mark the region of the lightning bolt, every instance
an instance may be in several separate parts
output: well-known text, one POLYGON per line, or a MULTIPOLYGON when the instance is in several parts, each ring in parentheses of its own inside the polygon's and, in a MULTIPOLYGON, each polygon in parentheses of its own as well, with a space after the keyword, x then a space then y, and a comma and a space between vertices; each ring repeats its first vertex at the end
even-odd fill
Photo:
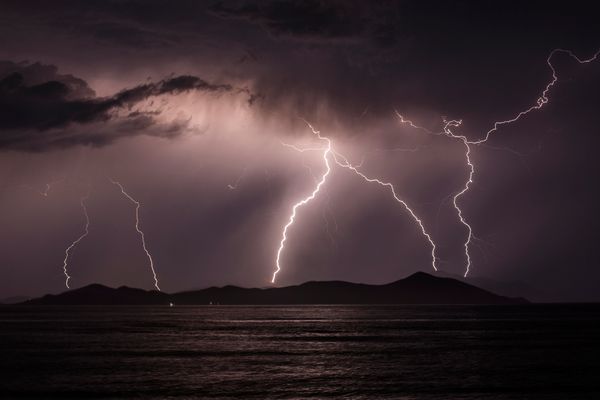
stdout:
POLYGON ((512 124, 533 111, 542 109, 549 101, 548 94, 551 89, 558 81, 557 71, 552 63, 552 59, 555 54, 560 53, 566 54, 580 64, 585 64, 590 63, 596 60, 600 54, 600 49, 589 58, 587 59, 581 59, 570 50, 558 48, 551 51, 546 60, 546 63, 552 72, 552 78, 536 101, 536 103, 525 110, 518 113, 514 116, 506 120, 494 122, 493 127, 487 131, 483 138, 472 141, 468 141, 469 144, 481 144, 486 142, 493 133, 497 132, 500 127, 504 125, 512 124))
POLYGON ((388 189, 391 193, 394 199, 403 206, 417 223, 422 233, 431 245, 432 268, 437 271, 436 260, 437 262, 436 250, 436 246, 432 238, 425 228, 423 222, 409 206, 406 202, 399 197, 394 187, 391 183, 383 181, 379 179, 369 177, 359 170, 357 166, 351 164, 346 157, 333 149, 332 141, 329 138, 321 136, 320 131, 315 130, 311 124, 305 121, 314 134, 321 140, 326 141, 326 147, 313 147, 303 148, 282 142, 283 145, 299 152, 314 151, 323 151, 322 155, 326 169, 321 177, 312 193, 307 197, 295 203, 292 208, 292 212, 287 224, 283 227, 282 237, 275 261, 276 269, 270 282, 274 283, 277 275, 281 270, 280 258, 285 246, 288 230, 294 223, 297 213, 298 208, 308 203, 315 198, 331 171, 331 167, 328 156, 332 156, 334 162, 338 166, 349 170, 369 183, 375 183, 388 189))
POLYGON ((390 182, 386 182, 376 178, 369 177, 362 172, 355 166, 349 163, 346 157, 337 152, 334 152, 334 157, 336 164, 353 172, 364 180, 369 183, 374 183, 387 188, 390 192, 395 200, 405 208, 418 225, 423 235, 427 240, 431 246, 431 250, 432 266, 435 271, 437 271, 436 260, 437 262, 436 250, 436 246, 431 236, 426 230, 422 221, 408 204, 398 196, 394 186, 390 182))
POLYGON ((69 281, 71 277, 68 273, 68 263, 71 252, 79 242, 85 238, 89 233, 89 229, 90 221, 85 201, 89 199, 91 190, 89 187, 86 194, 80 198, 80 203, 83 213, 85 217, 85 221, 84 232, 66 248, 65 253, 65 257, 63 261, 63 270, 65 277, 65 284, 68 290, 69 288, 70 290, 69 281))
POLYGON ((469 140, 465 135, 455 134, 451 129, 460 127, 462 120, 447 120, 443 117, 443 127, 442 132, 434 132, 415 124, 414 122, 406 118, 397 111, 395 112, 401 123, 433 135, 443 135, 461 141, 465 147, 465 158, 469 171, 468 177, 464 184, 463 188, 453 196, 453 203, 460 221, 467 228, 467 238, 464 244, 466 263, 464 277, 468 276, 471 267, 470 244, 475 237, 471 225, 466 221, 461 208, 458 203, 459 199, 469 191, 475 172, 475 166, 472 161, 471 156, 472 149, 470 145, 481 145, 487 142, 491 136, 503 126, 512 124, 518 121, 523 117, 534 111, 542 109, 545 105, 549 103, 549 93, 552 88, 558 81, 558 75, 556 69, 552 63, 552 59, 555 54, 562 53, 567 55, 581 64, 585 64, 590 63, 596 60, 600 54, 600 50, 596 51, 590 58, 582 59, 569 50, 558 48, 551 51, 547 57, 546 62, 552 73, 552 78, 546 85, 534 104, 508 119, 494 122, 492 128, 488 130, 482 138, 474 140, 469 140))
MULTIPOLYGON (((331 201, 330 197, 327 192, 325 192, 326 198, 326 205, 323 209, 322 215, 324 223, 325 231, 333 247, 337 247, 337 244, 333 235, 330 228, 330 224, 328 214, 332 217, 336 233, 339 229, 336 218, 331 209, 331 201)), ((289 147, 299 152, 303 153, 309 151, 323 151, 323 148, 300 148, 296 146, 292 145, 286 143, 281 141, 281 144, 286 147, 289 147)), ((311 166, 307 164, 303 157, 302 161, 302 165, 308 172, 315 182, 316 185, 319 181, 319 178, 315 175, 311 166)))
POLYGON ((466 264, 464 276, 465 278, 469 274, 471 265, 470 245, 473 238, 473 230, 470 224, 468 223, 463 215, 463 212, 458 203, 459 198, 463 196, 470 188, 470 186, 473 182, 473 177, 475 172, 475 168, 471 158, 471 147, 466 137, 454 135, 451 131, 451 127, 459 127, 463 120, 455 120, 447 121, 443 118, 445 124, 443 129, 445 134, 453 138, 461 140, 465 147, 465 158, 469 171, 468 178, 465 183, 462 190, 456 193, 453 197, 453 205, 457 212, 458 217, 460 221, 467 229, 467 238, 463 245, 465 250, 466 264))
MULTIPOLYGON (((326 169, 311 194, 293 205, 291 214, 287 223, 283 229, 279 247, 277 251, 275 263, 276 265, 276 269, 273 274, 271 283, 275 282, 277 274, 281 271, 281 266, 280 261, 287 239, 287 233, 289 228, 294 224, 298 209, 307 204, 315 198, 324 184, 331 171, 331 167, 329 161, 329 156, 331 153, 331 140, 321 136, 319 131, 315 130, 309 123, 305 121, 313 132, 318 138, 326 143, 326 146, 321 150, 323 151, 322 156, 326 169)), ((293 148, 296 150, 301 152, 316 149, 301 149, 292 145, 287 146, 293 148)))
POLYGON ((122 194, 131 202, 135 205, 135 228, 140 236, 142 244, 143 249, 149 261, 149 265, 153 276, 154 281, 154 285, 158 291, 161 291, 158 280, 156 272, 154 266, 154 262, 152 257, 147 247, 145 239, 145 235, 143 231, 139 227, 140 222, 139 211, 141 204, 130 195, 126 192, 123 186, 120 182, 116 181, 111 178, 107 178, 111 183, 119 187, 122 194))

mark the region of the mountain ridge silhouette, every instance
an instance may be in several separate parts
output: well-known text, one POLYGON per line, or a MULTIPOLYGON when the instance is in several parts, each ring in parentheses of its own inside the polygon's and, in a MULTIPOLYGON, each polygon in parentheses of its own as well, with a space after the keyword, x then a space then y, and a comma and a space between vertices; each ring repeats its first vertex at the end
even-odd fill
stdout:
POLYGON ((230 305, 355 304, 523 304, 529 301, 523 298, 502 296, 455 279, 436 277, 423 272, 417 272, 403 279, 385 284, 377 285, 339 281, 311 281, 292 286, 267 288, 246 288, 230 285, 173 293, 167 293, 124 286, 113 288, 96 283, 54 295, 50 294, 20 303, 24 305, 171 305, 207 305, 211 304, 230 305))

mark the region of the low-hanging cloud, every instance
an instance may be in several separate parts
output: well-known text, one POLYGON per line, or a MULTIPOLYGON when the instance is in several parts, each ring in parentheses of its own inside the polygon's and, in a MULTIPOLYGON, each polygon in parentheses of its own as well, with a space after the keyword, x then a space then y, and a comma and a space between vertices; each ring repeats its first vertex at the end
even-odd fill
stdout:
POLYGON ((228 84, 216 84, 210 83, 196 76, 186 75, 177 76, 128 88, 108 97, 97 97, 84 80, 68 75, 58 75, 56 67, 42 65, 38 63, 22 65, 4 61, 0 64, 0 149, 14 149, 34 151, 40 151, 50 147, 66 147, 81 144, 99 146, 108 144, 121 137, 143 134, 164 137, 174 137, 184 131, 185 121, 179 121, 169 124, 158 123, 154 116, 161 112, 133 110, 134 106, 152 97, 164 95, 175 95, 191 91, 211 93, 231 92, 234 88, 228 84), (121 110, 132 110, 125 115, 116 112, 121 110))

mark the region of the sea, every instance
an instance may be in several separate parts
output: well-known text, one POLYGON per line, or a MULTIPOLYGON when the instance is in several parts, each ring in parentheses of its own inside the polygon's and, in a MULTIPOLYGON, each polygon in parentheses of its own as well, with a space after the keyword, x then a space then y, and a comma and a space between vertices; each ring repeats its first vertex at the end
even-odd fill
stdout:
POLYGON ((399 399, 600 399, 600 304, 533 304, 509 306, 224 306, 0 306, 0 398, 86 399, 399 399))

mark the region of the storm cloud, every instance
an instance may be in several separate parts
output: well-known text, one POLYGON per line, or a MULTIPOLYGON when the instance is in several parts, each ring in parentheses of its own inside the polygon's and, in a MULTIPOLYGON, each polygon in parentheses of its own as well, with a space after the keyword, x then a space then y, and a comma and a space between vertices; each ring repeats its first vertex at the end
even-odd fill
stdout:
POLYGON ((211 84, 198 77, 189 75, 172 77, 156 82, 146 83, 120 91, 112 96, 104 97, 97 97, 84 80, 68 75, 59 75, 55 66, 43 65, 38 63, 21 65, 5 61, 0 63, 0 129, 2 133, 0 137, 0 148, 9 149, 41 150, 53 146, 65 147, 79 144, 99 146, 108 144, 121 137, 143 134, 165 137, 176 137, 180 131, 175 123, 161 129, 154 128, 157 123, 153 117, 161 111, 133 111, 135 105, 150 98, 166 95, 175 95, 186 92, 195 91, 210 93, 232 92, 232 86, 225 84, 211 84), (106 123, 108 127, 96 124, 88 129, 78 129, 95 123, 106 123), (115 112, 123 109, 131 111, 123 116, 115 112))
MULTIPOLYGON (((440 132, 443 118, 463 120, 456 132, 476 140, 495 124, 533 105, 553 75, 546 60, 553 48, 566 48, 586 59, 600 47, 600 29, 590 2, 575 1, 551 7, 546 1, 517 2, 232 0, 215 2, 140 0, 105 2, 8 0, 0 3, 0 60, 0 101, 0 242, 1 292, 9 295, 63 290, 61 268, 64 248, 81 230, 79 199, 90 181, 94 189, 90 201, 91 233, 73 255, 73 285, 92 283, 153 287, 128 203, 105 181, 106 174, 119 179, 141 204, 140 216, 163 288, 168 291, 227 284, 262 287, 269 281, 280 236, 293 204, 313 191, 315 181, 325 169, 320 151, 297 152, 281 143, 313 149, 322 145, 303 120, 331 139, 335 148, 368 175, 391 183, 422 220, 438 247, 440 271, 460 277, 465 271, 465 232, 451 200, 470 176, 462 142, 400 124, 394 110, 433 132, 440 132), (47 197, 36 194, 58 179, 47 197)), ((558 78, 543 109, 501 129, 484 145, 473 146, 471 157, 477 168, 470 189, 459 202, 476 235, 471 250, 471 277, 507 283, 523 282, 536 297, 553 300, 597 300, 600 277, 595 249, 598 234, 597 150, 600 146, 598 106, 599 62, 581 65, 561 52, 552 59, 558 78)), ((284 251, 280 285, 330 278, 382 284, 419 270, 431 271, 431 251, 411 217, 381 186, 369 185, 347 170, 334 166, 322 192, 307 206, 301 208, 284 251)))

